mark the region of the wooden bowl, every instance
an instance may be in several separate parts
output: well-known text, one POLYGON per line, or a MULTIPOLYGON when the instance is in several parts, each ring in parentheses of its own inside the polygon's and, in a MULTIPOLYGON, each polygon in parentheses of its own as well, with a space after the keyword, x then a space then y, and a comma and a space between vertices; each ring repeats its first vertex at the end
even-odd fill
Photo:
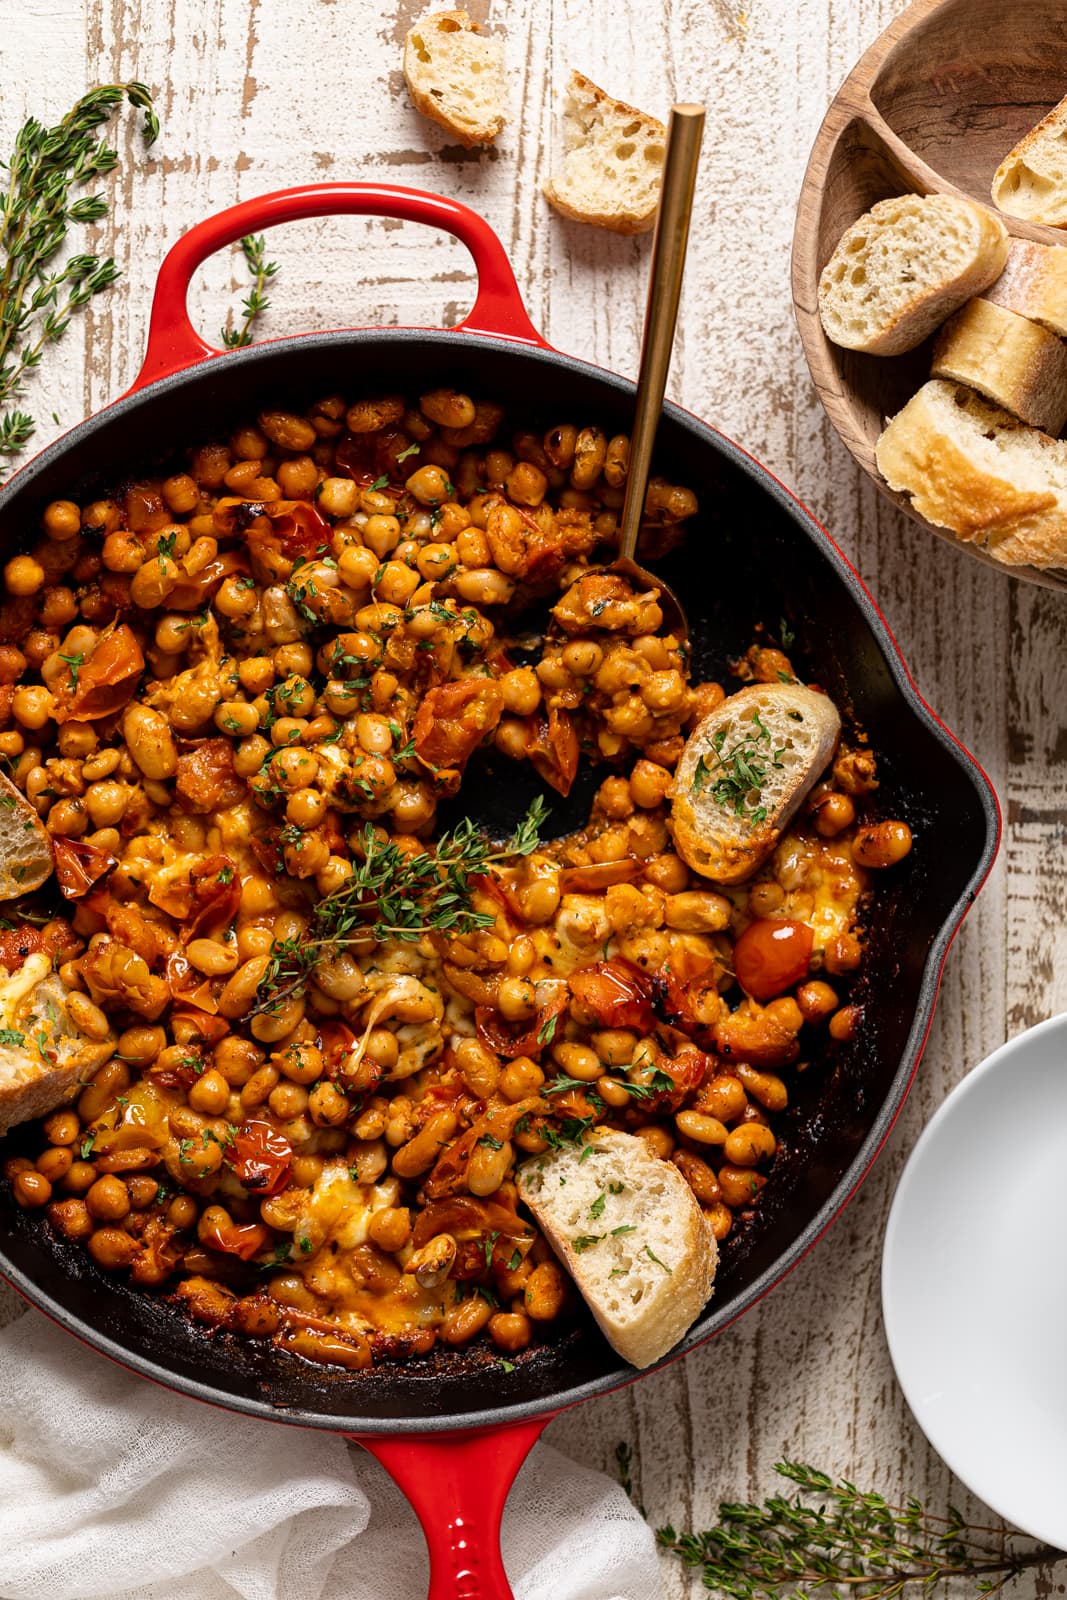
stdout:
MULTIPOLYGON (((929 377, 932 340, 899 357, 877 357, 839 348, 825 337, 818 311, 818 281, 843 231, 877 201, 906 192, 959 194, 991 207, 990 184, 995 168, 1023 135, 1067 93, 1067 37, 1061 0, 915 0, 865 53, 832 102, 812 148, 799 201, 793 246, 792 287, 796 316, 810 372, 827 413, 846 446, 884 494, 922 526, 996 570, 1051 588, 1067 588, 1067 571, 1007 566, 914 513, 909 498, 888 489, 875 464, 875 446, 886 418, 896 413, 929 377)), ((1067 247, 1067 234, 997 212, 1011 235, 1067 247)))

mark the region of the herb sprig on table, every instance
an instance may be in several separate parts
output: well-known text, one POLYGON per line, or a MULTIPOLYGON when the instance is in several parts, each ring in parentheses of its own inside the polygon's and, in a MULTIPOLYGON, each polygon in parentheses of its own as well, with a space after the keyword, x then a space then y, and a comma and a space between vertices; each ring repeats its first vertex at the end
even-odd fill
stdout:
MULTIPOLYGON (((670 1526, 656 1530, 657 1542, 688 1565, 701 1568, 704 1587, 737 1600, 805 1600, 808 1596, 854 1597, 858 1600, 893 1600, 906 1591, 928 1590, 948 1579, 970 1579, 977 1594, 992 1594, 1024 1569, 1061 1561, 1064 1554, 1011 1531, 967 1523, 952 1506, 944 1516, 929 1511, 910 1495, 903 1506, 890 1505, 882 1495, 857 1489, 852 1483, 799 1463, 783 1461, 774 1470, 797 1487, 799 1494, 770 1496, 761 1503, 723 1503, 716 1526, 702 1533, 680 1533, 670 1526)), ((622 1445, 616 1453, 624 1488, 630 1493, 631 1451, 622 1445)))
POLYGON ((364 945, 366 940, 415 942, 431 931, 462 935, 493 925, 494 916, 472 908, 473 879, 494 863, 529 854, 536 848, 548 808, 538 796, 504 848, 494 850, 490 841, 468 818, 441 836, 433 850, 408 855, 394 843, 381 843, 369 822, 363 832, 360 858, 343 886, 317 902, 305 934, 273 945, 260 999, 252 1014, 276 1010, 284 1001, 302 993, 317 963, 335 958, 352 944, 364 945))
POLYGON ((252 286, 242 305, 243 319, 238 326, 222 328, 221 336, 225 348, 241 348, 253 343, 253 329, 258 320, 271 306, 266 293, 267 285, 278 273, 278 263, 266 261, 265 237, 249 235, 240 240, 240 247, 252 281, 252 286))
POLYGON ((102 194, 79 192, 116 168, 119 153, 97 134, 124 100, 143 113, 143 143, 152 146, 160 127, 149 89, 140 82, 101 86, 84 95, 59 123, 50 128, 31 116, 19 130, 11 156, 0 169, 0 273, 0 456, 17 457, 35 431, 35 418, 16 406, 48 346, 59 340, 79 311, 120 275, 113 259, 80 252, 58 260, 73 227, 99 222, 108 215, 108 203, 102 194))

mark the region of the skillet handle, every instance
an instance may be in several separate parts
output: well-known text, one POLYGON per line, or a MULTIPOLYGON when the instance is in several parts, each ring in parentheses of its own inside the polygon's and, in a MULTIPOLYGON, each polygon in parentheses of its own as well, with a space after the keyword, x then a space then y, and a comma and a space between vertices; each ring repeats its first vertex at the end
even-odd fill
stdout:
POLYGON ((397 1483, 417 1513, 429 1547, 431 1574, 427 1600, 514 1600, 500 1554, 500 1528, 505 1501, 521 1466, 552 1415, 494 1430, 437 1435, 378 1437, 349 1436, 375 1456, 397 1483))
POLYGON ((155 291, 144 363, 129 393, 153 381, 222 353, 203 339, 192 326, 187 312, 187 293, 193 274, 209 256, 249 234, 287 222, 340 214, 378 215, 443 228, 465 244, 473 257, 478 277, 478 293, 469 316, 457 326, 462 330, 500 336, 547 349, 547 345, 528 318, 505 248, 488 223, 472 209, 448 198, 405 187, 370 184, 335 182, 301 186, 256 197, 220 212, 191 228, 169 251, 161 266, 155 291))

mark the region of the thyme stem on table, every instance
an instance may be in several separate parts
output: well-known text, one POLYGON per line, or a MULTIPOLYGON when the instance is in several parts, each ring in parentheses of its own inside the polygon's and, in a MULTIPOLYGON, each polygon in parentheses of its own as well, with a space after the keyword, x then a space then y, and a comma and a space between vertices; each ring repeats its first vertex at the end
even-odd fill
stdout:
MULTIPOLYGON (((849 1596, 859 1600, 893 1600, 907 1589, 929 1590, 948 1579, 972 1579, 975 1594, 991 1595, 1025 1569, 1062 1561, 1064 1553, 1026 1539, 1027 1549, 1018 1548, 1025 1535, 967 1523, 951 1505, 946 1516, 930 1512, 913 1496, 902 1506, 891 1505, 881 1494, 861 1491, 852 1484, 800 1463, 785 1461, 776 1464, 775 1472, 798 1487, 797 1495, 772 1495, 761 1503, 721 1503, 718 1525, 702 1533, 680 1533, 670 1526, 656 1530, 657 1543, 691 1567, 700 1567, 705 1588, 737 1600, 782 1600, 783 1594, 802 1600, 814 1595, 849 1596)), ((621 1446, 617 1456, 625 1488, 630 1476, 631 1452, 621 1446)))
POLYGON ((241 239, 240 245, 253 285, 242 304, 243 320, 237 327, 225 327, 220 331, 225 349, 249 346, 253 341, 253 329, 257 321, 271 306, 266 293, 267 286, 278 272, 278 263, 266 261, 265 240, 263 236, 248 235, 241 239))
POLYGON ((86 94, 58 124, 49 128, 31 116, 19 130, 11 156, 0 167, 0 239, 0 456, 14 457, 21 453, 36 428, 34 417, 14 404, 23 397, 29 377, 41 362, 45 349, 62 337, 73 317, 120 276, 114 260, 80 252, 57 261, 73 226, 98 222, 108 215, 108 203, 102 194, 72 194, 115 169, 119 153, 95 134, 124 99, 143 113, 143 142, 149 147, 159 135, 159 124, 147 86, 138 82, 100 86, 86 94))
POLYGON ((472 908, 473 879, 496 863, 533 852, 548 810, 538 796, 504 848, 495 851, 487 837, 468 818, 440 838, 433 850, 409 855, 393 843, 380 843, 370 822, 362 835, 362 856, 344 885, 316 903, 307 931, 297 938, 274 943, 260 998, 250 1015, 276 1011, 286 1000, 302 993, 318 962, 332 959, 353 944, 365 945, 368 940, 415 942, 431 931, 462 935, 493 925, 494 916, 472 908))

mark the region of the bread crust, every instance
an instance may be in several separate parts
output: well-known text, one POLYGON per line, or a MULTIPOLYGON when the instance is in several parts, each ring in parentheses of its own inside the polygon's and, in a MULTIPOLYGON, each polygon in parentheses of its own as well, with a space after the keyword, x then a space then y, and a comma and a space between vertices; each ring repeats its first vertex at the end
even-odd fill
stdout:
POLYGON ((404 45, 403 68, 409 92, 416 110, 445 129, 466 148, 492 143, 504 128, 506 119, 503 110, 499 109, 485 121, 457 115, 447 109, 429 81, 425 63, 419 60, 419 42, 427 31, 469 33, 484 37, 481 29, 463 9, 427 14, 407 32, 404 45))
POLYGON ((1007 257, 1008 237, 1006 228, 991 212, 975 203, 956 196, 908 196, 879 202, 845 231, 820 276, 819 291, 820 314, 827 337, 844 347, 882 356, 896 355, 916 348, 950 315, 990 285, 1001 274, 1007 257), (918 284, 909 298, 905 299, 874 333, 864 337, 841 338, 842 330, 829 313, 839 291, 833 273, 858 253, 856 242, 868 235, 873 224, 884 232, 902 226, 896 219, 904 202, 925 207, 932 213, 949 208, 977 224, 977 238, 970 263, 956 275, 937 283, 918 284))
POLYGON ((53 872, 54 860, 50 838, 40 818, 25 796, 6 775, 0 772, 0 901, 10 900, 39 888, 53 872))
POLYGON ((712 1295, 718 1259, 718 1245, 686 1180, 674 1165, 655 1157, 645 1140, 616 1130, 598 1128, 583 1145, 564 1150, 552 1150, 521 1165, 515 1174, 520 1196, 578 1287, 608 1342, 625 1360, 642 1369, 662 1358, 685 1335, 712 1295), (623 1325, 610 1314, 597 1293, 589 1254, 577 1251, 569 1234, 561 1227, 550 1197, 565 1186, 565 1179, 579 1180, 584 1176, 582 1155, 591 1145, 617 1157, 636 1198, 641 1194, 642 1173, 670 1189, 672 1240, 679 1245, 679 1254, 666 1278, 653 1262, 638 1314, 623 1325), (546 1173, 547 1201, 538 1195, 532 1179, 546 1173))
POLYGON ((944 326, 934 348, 931 376, 966 384, 1019 419, 1050 434, 1058 435, 1067 421, 1067 349, 1059 338, 1023 315, 985 298, 971 300, 944 326))
POLYGON ((1007 263, 1001 276, 984 292, 984 298, 1030 319, 1060 337, 1067 337, 1067 247, 1043 245, 1033 241, 1012 239, 1007 263))
MULTIPOLYGON (((603 228, 624 235, 635 235, 648 231, 654 226, 658 205, 659 187, 648 205, 639 210, 629 209, 617 202, 598 208, 578 204, 568 198, 565 187, 566 179, 550 176, 542 181, 542 191, 549 203, 561 214, 572 220, 603 228)), ((591 101, 596 108, 628 124, 636 122, 645 138, 665 140, 666 130, 660 121, 625 102, 616 99, 575 69, 570 75, 569 91, 575 98, 582 97, 591 101)), ((565 114, 565 128, 573 120, 565 114)))
MULTIPOLYGON (((1005 565, 1067 566, 1067 507, 1050 470, 1049 480, 1028 486, 1011 480, 1009 456, 1004 456, 1004 471, 994 469, 971 444, 966 423, 960 422, 959 437, 949 430, 954 418, 943 409, 953 398, 957 387, 942 380, 930 380, 888 424, 876 447, 877 466, 890 487, 911 497, 914 509, 931 523, 948 529, 963 541, 979 543, 1005 565)), ((1006 413, 979 401, 985 413, 977 416, 972 406, 973 439, 981 438, 981 428, 1000 426, 1056 453, 1062 449, 1055 440, 1019 424, 1006 413)), ((1067 461, 1057 466, 1063 472, 1067 461)))
POLYGON ((1067 170, 1061 152, 1047 160, 1047 146, 1059 146, 1067 126, 1067 97, 1065 97, 1023 137, 998 166, 991 183, 991 195, 995 205, 1005 213, 1057 228, 1067 228, 1067 170), (1047 194, 1035 193, 1033 180, 1048 186, 1047 194), (1050 176, 1047 169, 1050 164, 1057 168, 1057 176, 1050 176))

